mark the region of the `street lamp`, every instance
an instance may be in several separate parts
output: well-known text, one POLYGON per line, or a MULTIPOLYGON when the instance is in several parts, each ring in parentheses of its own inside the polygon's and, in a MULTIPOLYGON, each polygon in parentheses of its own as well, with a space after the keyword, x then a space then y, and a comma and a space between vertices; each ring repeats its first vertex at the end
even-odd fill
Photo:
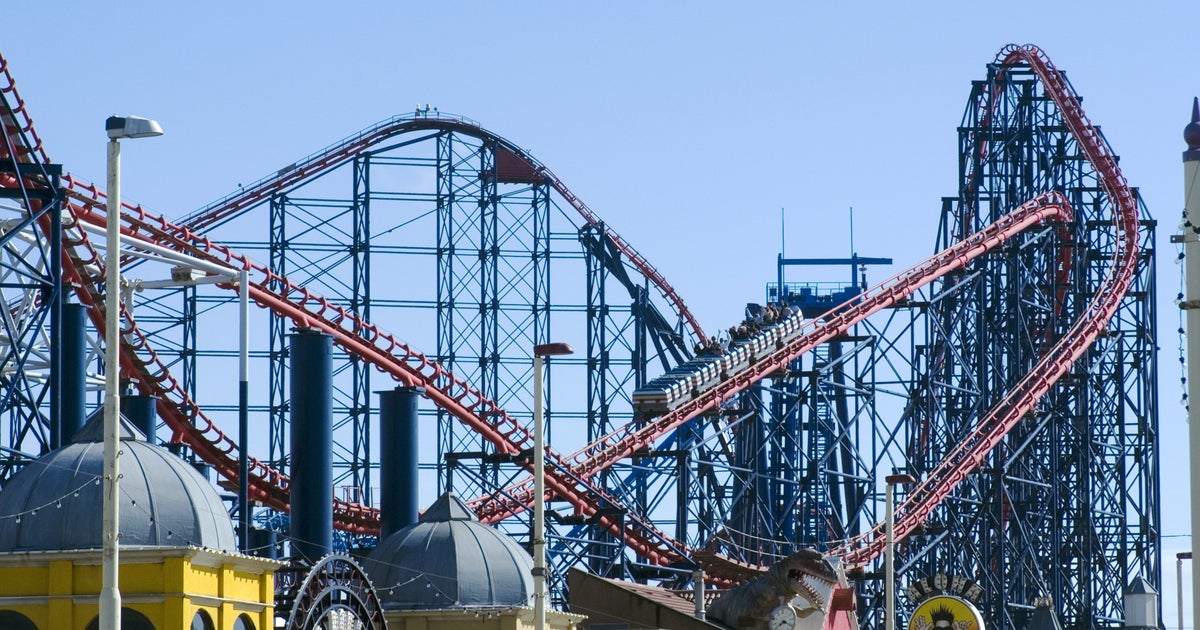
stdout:
POLYGON ((100 600, 100 629, 105 630, 118 630, 121 624, 121 599, 118 582, 119 504, 119 475, 118 454, 120 439, 119 406, 119 364, 120 234, 120 140, 157 136, 163 134, 158 122, 144 118, 111 116, 106 120, 105 127, 108 138, 107 164, 105 331, 105 401, 103 413, 104 438, 103 443, 104 477, 106 481, 106 495, 103 508, 102 539, 102 586, 100 600))
MULTIPOLYGON (((219 265, 204 262, 166 250, 157 252, 165 255, 158 259, 174 260, 182 263, 171 270, 171 279, 145 281, 140 279, 127 283, 129 291, 125 301, 126 313, 131 316, 133 307, 132 292, 147 289, 181 287, 235 281, 239 292, 239 350, 238 455, 238 528, 239 550, 244 554, 249 554, 249 534, 251 510, 248 497, 248 305, 249 286, 248 273, 245 269, 236 270, 219 265)), ((130 255, 151 257, 133 250, 130 255)), ((142 248, 159 249, 151 245, 139 244, 142 248)))
POLYGON ((895 590, 894 551, 894 486, 902 484, 906 485, 918 483, 914 476, 907 474, 895 474, 885 477, 885 608, 885 630, 895 630, 895 590))
POLYGON ((544 525, 545 511, 544 464, 543 396, 543 374, 545 357, 572 354, 574 350, 567 343, 548 343, 535 346, 533 350, 534 392, 534 506, 532 543, 534 560, 532 572, 534 583, 534 622, 535 630, 544 630, 546 609, 546 570, 544 525))

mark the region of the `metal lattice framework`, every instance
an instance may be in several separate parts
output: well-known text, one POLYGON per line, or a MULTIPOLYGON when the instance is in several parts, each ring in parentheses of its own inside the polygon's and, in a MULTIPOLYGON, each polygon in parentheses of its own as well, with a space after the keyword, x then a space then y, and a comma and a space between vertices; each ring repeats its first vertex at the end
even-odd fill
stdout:
POLYGON ((0 479, 7 479, 19 467, 61 441, 57 379, 63 362, 62 341, 57 337, 63 302, 63 268, 59 257, 63 192, 60 183, 61 167, 31 158, 42 144, 19 100, 8 97, 16 89, 6 63, 0 59, 0 142, 0 213, 5 214, 0 226, 0 299, 4 305, 0 315, 0 433, 0 479), (41 224, 50 238, 41 238, 36 229, 41 224))
MULTIPOLYGON (((315 327, 335 337, 335 380, 335 526, 351 535, 372 535, 379 527, 372 489, 378 484, 372 392, 398 383, 425 387, 425 478, 470 497, 481 518, 528 536, 531 350, 538 342, 569 340, 582 351, 550 364, 548 492, 558 508, 550 532, 557 567, 580 562, 605 575, 686 583, 698 564, 717 583, 737 579, 800 546, 818 546, 868 569, 879 555, 880 478, 896 469, 924 477, 898 509, 905 573, 956 572, 983 584, 988 621, 1012 627, 1035 595, 1052 595, 1067 626, 1109 628, 1120 618, 1120 590, 1134 574, 1159 582, 1153 233, 1100 133, 1084 118, 1073 89, 1036 48, 1012 48, 974 86, 960 132, 960 195, 944 201, 935 255, 804 326, 801 337, 663 417, 633 417, 630 390, 684 360, 703 331, 663 276, 529 153, 469 120, 423 111, 382 121, 176 221, 127 205, 119 219, 132 251, 160 256, 129 272, 147 278, 173 276, 172 263, 246 270, 256 305, 251 371, 267 381, 252 384, 251 423, 266 430, 240 446, 218 428, 236 426, 234 371, 236 294, 228 283, 136 295, 122 312, 123 372, 153 396, 170 442, 187 446, 228 482, 237 481, 237 451, 251 450, 250 494, 268 512, 285 512, 289 504, 286 334, 292 326, 315 327)), ((63 227, 29 194, 13 204, 11 229, 41 252, 27 255, 6 244, 7 268, 35 270, 37 291, 63 276, 100 330, 102 261, 87 233, 106 225, 103 191, 65 176, 63 227), (47 255, 58 243, 34 235, 35 221, 43 234, 63 235, 63 257, 47 255)), ((9 339, 4 374, 24 378, 5 410, 7 449, 35 452, 50 442, 41 377, 19 358, 37 352, 47 315, 37 315, 9 339)), ((18 178, 12 172, 50 163, 5 70, 7 153, 20 158, 3 180, 5 191, 54 190, 52 171, 18 178)), ((866 621, 879 621, 877 588, 865 584, 866 621)), ((4 289, 10 313, 26 311, 4 289)))
MULTIPOLYGON (((996 625, 1020 626, 1034 596, 1051 595, 1066 628, 1107 628, 1121 618, 1123 589, 1138 575, 1160 584, 1154 228, 1142 208, 1136 262, 1131 284, 1101 335, 1021 424, 1017 425, 982 464, 982 471, 965 483, 925 525, 929 536, 912 539, 904 549, 911 570, 973 576, 985 589, 984 612, 996 625)), ((989 67, 989 78, 975 83, 960 130, 960 195, 944 204, 938 248, 996 219, 1015 204, 1046 190, 1062 191, 1077 214, 1070 235, 1053 230, 1027 235, 944 281, 939 299, 931 302, 928 324, 928 374, 908 430, 912 472, 929 474, 978 419, 1014 388, 1085 311, 1120 253, 1113 217, 1120 210, 1032 63, 1004 58, 989 67), (1066 251, 1070 274, 1053 273, 1066 251)))

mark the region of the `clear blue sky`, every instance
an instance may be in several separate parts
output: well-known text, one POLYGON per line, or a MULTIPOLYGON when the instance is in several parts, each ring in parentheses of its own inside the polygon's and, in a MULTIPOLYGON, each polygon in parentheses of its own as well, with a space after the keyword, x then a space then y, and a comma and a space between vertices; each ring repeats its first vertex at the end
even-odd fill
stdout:
MULTIPOLYGON (((847 207, 855 206, 855 243, 860 254, 894 257, 900 270, 931 253, 940 198, 955 191, 956 135, 971 81, 985 77, 985 66, 1007 42, 1040 45, 1084 97, 1084 108, 1120 155, 1123 171, 1159 220, 1162 463, 1169 478, 1185 470, 1186 419, 1179 398, 1175 248, 1168 242, 1182 207, 1181 132, 1200 87, 1200 12, 1194 2, 1046 2, 816 3, 397 3, 234 2, 170 3, 141 1, 25 3, 0 10, 5 27, 0 44, 51 157, 82 179, 103 182, 103 119, 110 114, 141 114, 160 120, 168 135, 125 149, 123 186, 126 196, 168 216, 179 216, 369 124, 425 103, 472 118, 532 152, 668 277, 707 328, 718 329, 738 320, 743 303, 760 297, 779 248, 779 208, 788 208, 788 255, 833 256, 848 253, 847 207)), ((1164 621, 1175 624, 1174 554, 1188 545, 1187 491, 1180 483, 1164 483, 1164 621)))

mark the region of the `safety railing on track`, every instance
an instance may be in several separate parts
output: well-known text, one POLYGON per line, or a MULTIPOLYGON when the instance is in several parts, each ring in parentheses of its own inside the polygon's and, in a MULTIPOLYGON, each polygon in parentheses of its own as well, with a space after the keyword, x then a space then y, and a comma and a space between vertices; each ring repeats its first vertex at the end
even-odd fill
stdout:
MULTIPOLYGON (((18 93, 6 59, 0 55, 0 93, 6 95, 4 100, 12 111, 12 119, 3 121, 5 133, 13 140, 16 146, 25 148, 39 163, 48 164, 49 160, 46 155, 41 138, 37 133, 23 101, 18 93), (20 138, 21 134, 27 137, 24 139, 20 138)), ((19 155, 15 156, 20 160, 27 156, 19 155)))

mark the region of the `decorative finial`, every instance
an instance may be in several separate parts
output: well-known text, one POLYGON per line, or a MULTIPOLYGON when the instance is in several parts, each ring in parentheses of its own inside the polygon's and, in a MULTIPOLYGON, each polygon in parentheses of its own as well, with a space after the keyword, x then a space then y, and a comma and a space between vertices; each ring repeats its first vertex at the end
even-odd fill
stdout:
POLYGON ((1188 146, 1189 152, 1200 151, 1200 98, 1194 98, 1191 122, 1184 128, 1184 139, 1188 146))
POLYGON ((1191 122, 1184 129, 1184 139, 1188 146, 1188 150, 1183 152, 1182 158, 1185 163, 1197 162, 1200 161, 1200 98, 1194 98, 1191 122))

